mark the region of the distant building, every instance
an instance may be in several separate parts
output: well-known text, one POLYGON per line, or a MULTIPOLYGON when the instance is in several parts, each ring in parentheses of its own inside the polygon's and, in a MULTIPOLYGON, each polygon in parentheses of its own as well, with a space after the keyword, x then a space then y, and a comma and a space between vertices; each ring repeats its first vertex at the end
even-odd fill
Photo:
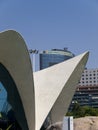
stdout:
POLYGON ((98 85, 98 69, 85 69, 83 73, 81 78, 80 83, 79 85, 82 86, 93 86, 98 85))
POLYGON ((49 51, 50 50, 47 50, 40 52, 39 56, 40 55, 39 57, 40 59, 40 69, 43 69, 53 65, 61 62, 69 59, 75 56, 72 52, 68 51, 68 49, 66 48, 62 49, 53 49, 49 51))
POLYGON ((98 108, 98 69, 85 69, 83 73, 82 72, 82 76, 76 91, 72 100, 72 102, 70 106, 69 110, 71 110, 74 104, 74 103, 78 103, 82 106, 90 106, 94 108, 98 108))

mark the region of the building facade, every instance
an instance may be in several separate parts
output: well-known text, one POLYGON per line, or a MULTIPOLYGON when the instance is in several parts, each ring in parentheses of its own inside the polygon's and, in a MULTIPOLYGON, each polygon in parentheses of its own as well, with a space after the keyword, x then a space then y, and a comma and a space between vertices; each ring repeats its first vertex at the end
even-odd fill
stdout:
POLYGON ((82 106, 90 106, 94 108, 98 108, 98 69, 85 69, 83 73, 82 72, 82 76, 78 86, 74 95, 70 106, 69 109, 70 111, 73 107, 74 103, 79 103, 81 107, 82 106))
POLYGON ((94 86, 98 85, 98 69, 85 69, 82 75, 79 85, 82 86, 94 86))
POLYGON ((72 52, 68 51, 68 49, 66 48, 62 49, 53 49, 49 51, 50 50, 47 50, 40 52, 39 56, 40 62, 40 70, 43 69, 47 68, 48 67, 56 64, 69 59, 75 56, 72 52))

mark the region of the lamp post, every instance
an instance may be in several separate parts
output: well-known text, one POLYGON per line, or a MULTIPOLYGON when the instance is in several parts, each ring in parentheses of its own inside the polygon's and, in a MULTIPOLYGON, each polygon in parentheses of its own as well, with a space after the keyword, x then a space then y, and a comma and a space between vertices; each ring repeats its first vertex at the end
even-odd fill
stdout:
POLYGON ((35 59, 35 55, 38 54, 39 51, 35 49, 35 50, 30 49, 29 52, 31 54, 33 54, 33 59, 31 59, 32 64, 33 68, 33 72, 37 71, 36 70, 36 64, 35 59))

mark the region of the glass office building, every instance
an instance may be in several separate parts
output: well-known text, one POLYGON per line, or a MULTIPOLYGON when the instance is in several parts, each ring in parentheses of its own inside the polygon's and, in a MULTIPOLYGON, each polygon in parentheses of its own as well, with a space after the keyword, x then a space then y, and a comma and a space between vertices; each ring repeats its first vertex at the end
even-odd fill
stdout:
POLYGON ((49 51, 50 50, 47 50, 40 52, 40 69, 44 69, 48 67, 56 64, 62 62, 71 58, 75 56, 72 52, 68 51, 68 49, 66 48, 62 49, 53 49, 49 51))

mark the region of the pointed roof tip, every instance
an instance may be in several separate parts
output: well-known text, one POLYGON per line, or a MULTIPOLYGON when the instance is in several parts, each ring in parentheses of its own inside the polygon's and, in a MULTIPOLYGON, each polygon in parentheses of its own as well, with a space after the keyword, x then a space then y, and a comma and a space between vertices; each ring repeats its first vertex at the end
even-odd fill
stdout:
POLYGON ((80 59, 84 57, 87 57, 88 60, 89 54, 90 52, 89 51, 85 51, 85 52, 78 55, 72 58, 81 57, 80 59))
POLYGON ((87 55, 89 55, 90 52, 88 51, 86 51, 82 54, 87 55))
POLYGON ((89 55, 90 52, 88 51, 86 51, 80 54, 75 56, 76 58, 76 56, 85 55, 89 55))
POLYGON ((84 58, 86 56, 88 60, 89 54, 91 52, 87 51, 83 53, 82 52, 84 58))
MULTIPOLYGON (((81 60, 86 58, 86 63, 88 61, 89 55, 89 51, 85 51, 85 52, 75 56, 74 57, 64 61, 65 62, 69 61, 67 62, 71 61, 75 61, 73 60, 77 61, 81 61, 81 60)), ((60 64, 63 62, 59 63, 60 64)))
POLYGON ((85 51, 85 52, 78 55, 72 58, 77 59, 79 60, 77 61, 80 61, 84 59, 85 59, 85 65, 87 63, 89 56, 89 51, 85 51))

